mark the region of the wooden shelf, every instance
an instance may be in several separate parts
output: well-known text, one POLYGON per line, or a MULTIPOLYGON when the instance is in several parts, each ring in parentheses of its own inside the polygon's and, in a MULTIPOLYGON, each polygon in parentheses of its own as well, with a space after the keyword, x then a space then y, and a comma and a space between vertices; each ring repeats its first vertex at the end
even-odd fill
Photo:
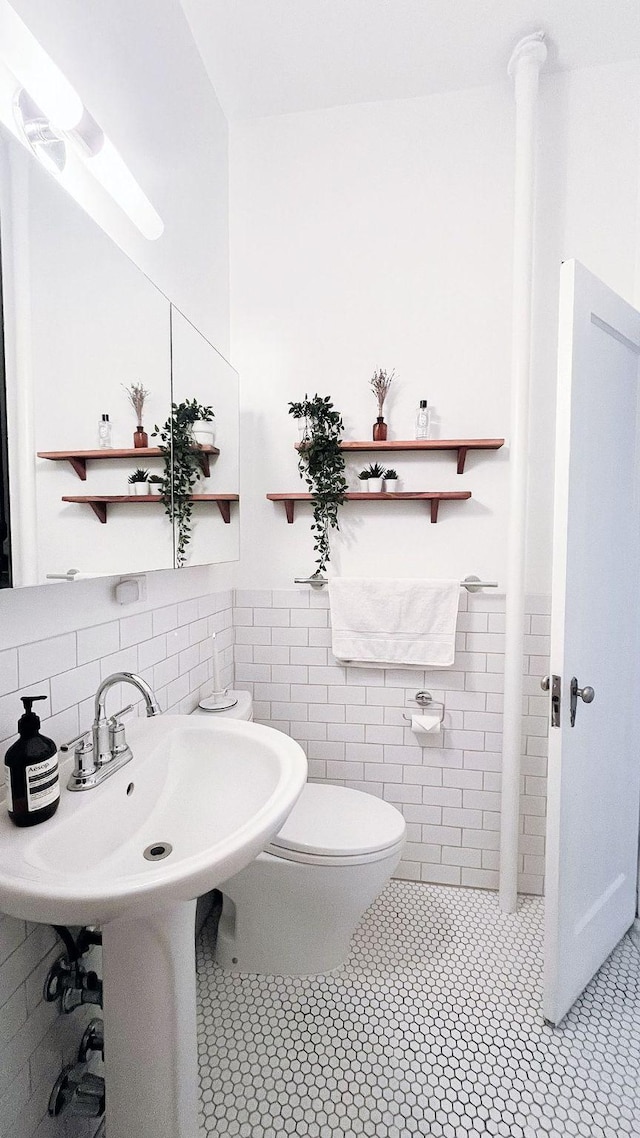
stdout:
MULTIPOLYGON (((430 503, 430 517, 433 524, 437 522, 440 501, 465 500, 472 496, 470 491, 444 491, 442 492, 399 492, 395 493, 379 492, 368 493, 360 492, 348 492, 344 495, 345 501, 391 502, 396 501, 421 501, 430 503)), ((313 500, 313 496, 308 493, 278 493, 280 494, 266 494, 267 500, 284 503, 288 524, 293 523, 295 515, 295 507, 298 502, 309 502, 313 500)))
MULTIPOLYGON (((428 440, 389 440, 380 442, 372 441, 358 441, 346 440, 341 443, 341 450, 348 452, 374 452, 385 453, 439 451, 457 451, 457 472, 461 475, 464 471, 467 453, 472 450, 498 450, 504 445, 505 439, 430 439, 428 440)), ((298 444, 295 449, 299 450, 304 444, 298 444)))
MULTIPOLYGON (((120 449, 111 448, 84 450, 74 450, 43 452, 36 452, 39 458, 55 461, 68 461, 77 475, 82 481, 86 481, 88 460, 137 459, 146 459, 162 457, 162 450, 156 447, 120 449)), ((194 449, 198 451, 200 464, 204 477, 210 477, 210 458, 219 455, 219 448, 212 446, 200 446, 194 449)))
MULTIPOLYGON (((150 495, 97 495, 65 496, 61 498, 63 502, 89 505, 101 523, 106 525, 109 505, 122 503, 140 505, 164 504, 162 497, 158 494, 150 495)), ((239 494, 193 494, 191 500, 196 503, 205 502, 213 502, 217 504, 224 522, 229 525, 231 503, 239 501, 239 494)))

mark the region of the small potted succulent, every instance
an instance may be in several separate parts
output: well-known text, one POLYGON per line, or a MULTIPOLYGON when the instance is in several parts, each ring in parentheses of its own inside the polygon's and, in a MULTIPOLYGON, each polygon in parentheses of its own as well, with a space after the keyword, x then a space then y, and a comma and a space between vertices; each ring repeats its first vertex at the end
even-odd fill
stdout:
POLYGON ((390 468, 384 472, 384 488, 386 492, 395 493, 399 491, 400 485, 399 479, 396 469, 390 468))
POLYGON ((383 488, 383 484, 385 472, 384 467, 377 463, 371 464, 360 473, 358 477, 366 484, 366 492, 381 492, 383 488))
POLYGON ((128 482, 131 493, 137 496, 148 494, 148 489, 149 471, 141 468, 137 468, 129 475, 128 482))
POLYGON ((154 493, 161 494, 164 480, 162 476, 154 474, 149 477, 148 484, 149 493, 154 493))

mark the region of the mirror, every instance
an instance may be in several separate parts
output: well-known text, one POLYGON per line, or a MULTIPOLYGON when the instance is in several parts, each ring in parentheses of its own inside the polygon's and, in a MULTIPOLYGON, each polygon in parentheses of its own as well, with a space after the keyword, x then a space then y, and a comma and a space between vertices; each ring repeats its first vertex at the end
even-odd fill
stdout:
MULTIPOLYGON (((200 424, 196 431, 201 445, 218 453, 211 454, 195 488, 195 499, 190 524, 190 538, 186 551, 186 564, 193 565, 235 560, 239 557, 238 495, 239 483, 239 442, 238 438, 239 404, 238 374, 214 347, 173 305, 171 311, 172 373, 172 400, 175 405, 195 399, 199 404, 213 407, 214 417, 211 422, 200 424)), ((176 554, 179 552, 179 519, 176 519, 176 554)))
POLYGON ((231 366, 56 182, 5 132, 0 209, 6 350, 8 464, 14 585, 39 584, 75 569, 82 575, 112 575, 232 560, 238 557, 238 378, 231 366), (187 544, 178 563, 180 502, 172 496, 173 526, 158 485, 128 483, 135 468, 162 477, 166 464, 152 429, 170 419, 172 402, 195 400, 214 409, 215 446, 206 441, 199 465, 187 544), (125 391, 136 383, 147 391, 143 414, 146 446, 133 446, 137 417, 125 391), (104 447, 99 440, 101 416, 109 415, 104 447))

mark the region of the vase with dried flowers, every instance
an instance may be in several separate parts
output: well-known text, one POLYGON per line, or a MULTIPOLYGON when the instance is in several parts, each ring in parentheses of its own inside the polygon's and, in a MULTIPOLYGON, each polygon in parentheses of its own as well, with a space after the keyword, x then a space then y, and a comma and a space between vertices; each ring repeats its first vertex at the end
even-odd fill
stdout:
POLYGON ((387 425, 384 420, 383 414, 384 404, 395 375, 394 369, 388 373, 382 369, 378 369, 374 374, 370 382, 370 385, 377 401, 378 407, 378 416, 376 422, 373 426, 373 441, 385 441, 387 438, 387 425))
POLYGON ((148 434, 144 431, 143 424, 143 412, 145 401, 150 393, 142 384, 134 383, 127 387, 122 386, 126 393, 128 399, 135 413, 137 426, 133 438, 133 444, 135 449, 139 449, 148 447, 148 434))

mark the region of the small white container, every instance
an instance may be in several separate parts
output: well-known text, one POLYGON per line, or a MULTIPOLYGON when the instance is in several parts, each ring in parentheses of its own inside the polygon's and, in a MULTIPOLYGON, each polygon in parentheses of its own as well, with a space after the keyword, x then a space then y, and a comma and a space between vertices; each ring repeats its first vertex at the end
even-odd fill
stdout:
POLYGON ((149 494, 148 481, 142 482, 128 483, 129 494, 136 496, 145 496, 149 494))
POLYGON ((389 493, 396 493, 400 491, 401 487, 401 481, 398 477, 398 479, 384 479, 384 492, 389 493))
POLYGON ((368 488, 368 492, 373 493, 382 492, 384 487, 384 478, 380 477, 381 478, 369 478, 367 484, 368 488))
POLYGON ((202 420, 196 420, 193 425, 192 430, 192 436, 196 444, 203 446, 212 446, 215 444, 216 430, 216 426, 215 422, 209 422, 202 420))

